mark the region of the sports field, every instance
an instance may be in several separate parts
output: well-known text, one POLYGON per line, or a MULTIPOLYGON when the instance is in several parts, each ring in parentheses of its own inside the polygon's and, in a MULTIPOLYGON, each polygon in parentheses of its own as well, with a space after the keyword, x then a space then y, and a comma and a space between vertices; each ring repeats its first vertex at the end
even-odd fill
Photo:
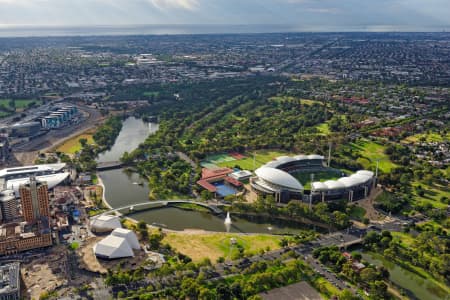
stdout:
POLYGON ((314 174, 314 181, 318 181, 323 182, 329 180, 333 180, 337 179, 341 177, 336 171, 332 170, 328 171, 317 171, 305 172, 307 171, 302 172, 292 173, 291 175, 293 176, 303 185, 304 189, 309 190, 311 187, 311 174, 314 174))
POLYGON ((244 154, 246 157, 237 161, 236 159, 232 160, 219 162, 216 165, 219 167, 226 167, 233 168, 237 166, 241 169, 246 170, 250 170, 252 171, 258 168, 264 164, 274 159, 279 156, 288 155, 290 154, 284 151, 270 150, 258 150, 254 152, 249 152, 244 154))
POLYGON ((365 169, 370 169, 375 170, 376 166, 377 160, 379 160, 379 169, 384 172, 387 173, 397 166, 396 164, 390 161, 389 156, 384 153, 386 147, 380 144, 371 141, 365 140, 359 140, 358 142, 349 144, 358 152, 361 157, 356 160, 363 165, 365 169))

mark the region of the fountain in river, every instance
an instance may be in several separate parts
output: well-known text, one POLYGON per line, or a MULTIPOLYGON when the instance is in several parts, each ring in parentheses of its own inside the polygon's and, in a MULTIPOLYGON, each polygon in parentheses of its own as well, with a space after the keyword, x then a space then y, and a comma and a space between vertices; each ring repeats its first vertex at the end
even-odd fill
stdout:
POLYGON ((230 213, 228 212, 227 211, 227 215, 224 222, 226 225, 230 225, 232 222, 230 217, 230 213))

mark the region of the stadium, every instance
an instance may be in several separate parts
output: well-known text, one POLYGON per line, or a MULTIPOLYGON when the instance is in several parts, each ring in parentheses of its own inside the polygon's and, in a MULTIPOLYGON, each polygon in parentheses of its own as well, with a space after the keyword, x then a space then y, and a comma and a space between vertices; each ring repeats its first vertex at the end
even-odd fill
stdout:
POLYGON ((358 171, 354 174, 347 176, 339 170, 328 167, 325 165, 323 156, 312 154, 314 155, 281 156, 255 170, 256 176, 250 179, 250 184, 253 191, 260 195, 270 195, 274 196, 275 200, 280 203, 286 203, 292 200, 301 200, 307 202, 329 201, 333 200, 346 199, 350 201, 358 200, 368 196, 375 182, 375 177, 373 172, 365 170, 358 171), (320 181, 314 181, 315 178, 320 181), (323 183, 319 180, 325 180, 323 183))

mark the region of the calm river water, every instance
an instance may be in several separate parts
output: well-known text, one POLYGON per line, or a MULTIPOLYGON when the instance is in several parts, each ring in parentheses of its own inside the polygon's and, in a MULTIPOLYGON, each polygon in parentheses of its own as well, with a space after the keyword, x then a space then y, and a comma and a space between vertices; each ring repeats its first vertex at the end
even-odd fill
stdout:
POLYGON ((386 267, 389 271, 390 275, 390 280, 400 287, 413 293, 416 298, 423 300, 441 300, 446 299, 446 292, 438 286, 429 280, 425 279, 420 276, 401 267, 383 258, 382 256, 374 254, 365 254, 361 254, 365 260, 373 264, 378 266, 382 266, 386 267))
MULTIPOLYGON (((249 220, 232 216, 233 223, 230 228, 226 228, 223 218, 206 212, 188 211, 172 207, 155 209, 139 212, 129 215, 132 218, 145 221, 149 224, 164 224, 167 228, 176 230, 191 229, 200 229, 212 231, 222 231, 256 233, 294 233, 302 231, 300 226, 281 224, 282 223, 273 224, 267 221, 249 220)), ((129 204, 141 203, 147 201, 150 189, 147 184, 147 180, 141 177, 137 174, 128 172, 122 169, 117 169, 100 172, 99 174, 105 186, 105 196, 109 204, 113 207, 120 207, 129 204), (143 183, 141 186, 136 183, 143 183)), ((129 152, 138 147, 138 145, 144 141, 148 135, 155 132, 158 128, 158 124, 152 123, 147 123, 133 117, 130 117, 124 121, 122 129, 113 146, 110 150, 99 155, 98 162, 118 161, 125 151, 129 152)))

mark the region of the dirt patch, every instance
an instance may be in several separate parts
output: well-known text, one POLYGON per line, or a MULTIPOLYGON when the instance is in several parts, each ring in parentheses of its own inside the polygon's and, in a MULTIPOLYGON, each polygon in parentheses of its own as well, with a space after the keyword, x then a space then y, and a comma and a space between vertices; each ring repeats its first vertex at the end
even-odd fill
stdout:
POLYGON ((48 255, 44 255, 41 257, 32 259, 29 261, 21 264, 21 274, 24 285, 24 295, 26 299, 39 299, 39 296, 45 291, 50 292, 58 288, 68 284, 68 271, 67 248, 63 246, 54 246, 48 255))

